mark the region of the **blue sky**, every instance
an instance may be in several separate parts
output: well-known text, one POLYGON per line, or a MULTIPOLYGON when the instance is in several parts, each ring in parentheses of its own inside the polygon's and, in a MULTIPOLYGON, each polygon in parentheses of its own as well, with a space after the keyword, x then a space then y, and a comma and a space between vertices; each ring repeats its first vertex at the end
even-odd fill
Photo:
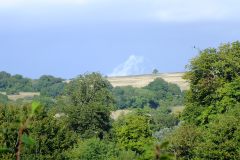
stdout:
POLYGON ((240 40, 240 1, 236 0, 33 0, 0 0, 0 54, 1 58, 0 69, 14 74, 18 73, 28 77, 37 78, 41 75, 46 74, 67 78, 71 78, 86 72, 98 71, 105 75, 124 75, 150 73, 155 67, 161 72, 177 72, 185 70, 185 66, 191 58, 197 55, 197 51, 194 46, 201 49, 209 47, 216 47, 221 43, 225 43, 240 40))

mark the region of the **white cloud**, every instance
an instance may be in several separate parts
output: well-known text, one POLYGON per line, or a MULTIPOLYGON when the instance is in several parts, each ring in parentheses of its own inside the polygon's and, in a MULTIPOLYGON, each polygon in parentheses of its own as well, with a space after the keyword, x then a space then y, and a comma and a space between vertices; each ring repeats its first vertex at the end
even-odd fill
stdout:
POLYGON ((144 57, 141 56, 131 55, 125 62, 116 67, 113 71, 109 76, 124 76, 131 75, 142 74, 144 70, 144 69, 142 65, 144 61, 144 57))
MULTIPOLYGON (((234 0, 0 0, 0 8, 22 7, 20 8, 29 7, 34 8, 32 12, 37 12, 38 8, 42 6, 50 6, 50 10, 54 9, 54 7, 60 5, 64 7, 68 5, 73 7, 77 5, 84 6, 84 14, 80 8, 79 10, 79 17, 86 17, 86 19, 96 21, 94 20, 109 21, 131 21, 129 22, 138 21, 143 21, 170 22, 179 22, 214 21, 218 21, 231 20, 238 21, 238 16, 240 13, 240 1, 234 0), (84 5, 86 4, 92 4, 90 5, 84 5)), ((71 10, 71 7, 67 8, 71 10)))
MULTIPOLYGON (((158 20, 164 22, 183 22, 204 21, 225 20, 235 16, 236 12, 240 12, 237 10, 240 8, 235 8, 234 6, 233 0, 226 1, 224 0, 161 0, 157 1, 155 0, 155 3, 156 9, 152 14, 153 18, 154 17, 158 20)), ((234 4, 238 6, 239 2, 234 1, 238 4, 234 4)))

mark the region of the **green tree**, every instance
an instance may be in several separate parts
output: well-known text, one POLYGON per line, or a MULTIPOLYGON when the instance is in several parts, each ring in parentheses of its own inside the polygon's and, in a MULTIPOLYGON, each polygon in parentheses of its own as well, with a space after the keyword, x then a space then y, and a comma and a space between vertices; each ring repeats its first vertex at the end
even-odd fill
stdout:
MULTIPOLYGON (((41 96, 36 96, 32 98, 33 101, 37 101, 41 103, 42 107, 43 105, 45 109, 48 110, 54 108, 52 107, 56 107, 56 100, 50 97, 39 95, 41 96)), ((58 105, 57 107, 59 107, 58 105)))
POLYGON ((36 110, 36 108, 29 105, 19 106, 7 105, 9 106, 0 106, 0 159, 15 159, 15 152, 23 159, 29 160, 34 159, 62 159, 66 158, 64 151, 69 149, 73 147, 77 140, 76 134, 69 130, 65 116, 58 118, 56 117, 54 112, 50 111, 46 112, 44 108, 36 110), (34 112, 38 113, 33 116, 33 115, 34 112))
POLYGON ((56 116, 56 112, 54 111, 50 111, 46 112, 46 110, 42 109, 32 121, 32 125, 29 129, 30 133, 30 135, 35 141, 35 145, 24 150, 23 158, 31 160, 32 159, 55 159, 60 160, 65 159, 67 158, 65 152, 67 150, 71 149, 76 143, 78 138, 77 136, 73 131, 69 130, 67 123, 67 118, 65 115, 59 116, 61 117, 56 116))
POLYGON ((6 93, 9 94, 16 94, 21 91, 26 91, 24 92, 33 91, 32 87, 32 83, 30 79, 29 78, 25 78, 21 75, 12 75, 6 72, 0 72, 0 91, 8 92, 6 93))
POLYGON ((7 87, 8 89, 8 84, 9 82, 8 81, 11 76, 12 75, 6 72, 2 71, 1 73, 0 71, 0 89, 1 91, 5 91, 6 89, 7 87))
POLYGON ((202 127, 201 130, 202 134, 201 139, 196 146, 192 149, 194 152, 196 158, 207 159, 218 159, 222 160, 227 159, 240 159, 240 125, 239 127, 240 119, 240 107, 238 104, 235 108, 228 112, 224 114, 219 114, 206 126, 208 127, 202 127))
POLYGON ((240 42, 237 41, 230 44, 224 44, 217 48, 218 49, 211 48, 201 51, 199 56, 193 59, 188 67, 188 71, 184 77, 189 81, 190 85, 190 89, 186 95, 186 108, 183 116, 185 121, 191 121, 197 124, 204 124, 209 123, 209 116, 222 112, 223 113, 224 111, 220 105, 215 103, 219 101, 218 93, 220 88, 226 84, 233 82, 236 78, 240 76, 240 51, 240 42))
POLYGON ((190 89, 186 94, 186 107, 182 116, 185 123, 184 125, 179 127, 169 138, 172 145, 171 147, 179 159, 239 159, 240 152, 239 147, 240 134, 238 125, 240 116, 239 113, 239 108, 240 71, 240 42, 234 42, 230 44, 224 44, 216 49, 212 48, 201 51, 199 56, 193 59, 188 67, 189 70, 184 77, 190 82, 190 89))
POLYGON ((117 108, 121 109, 128 108, 142 108, 145 106, 149 106, 153 108, 159 107, 158 106, 158 102, 154 99, 155 97, 154 93, 146 89, 139 88, 135 88, 130 86, 127 86, 123 87, 115 87, 113 90, 113 94, 116 102, 117 108))
POLYGON ((157 108, 159 109, 154 109, 149 112, 149 113, 151 116, 151 126, 152 130, 156 132, 156 131, 160 131, 161 129, 168 128, 172 128, 178 124, 179 123, 179 119, 173 114, 172 113, 170 109, 164 108, 157 108))
POLYGON ((160 72, 156 69, 157 68, 153 69, 152 74, 158 74, 160 72))
POLYGON ((0 128, 3 130, 2 131, 0 135, 1 140, 0 141, 1 150, 2 150, 2 146, 6 150, 7 148, 8 154, 4 155, 3 153, 2 157, 4 160, 7 156, 9 158, 13 158, 15 153, 15 155, 17 160, 18 160, 22 157, 22 153, 23 147, 28 146, 34 144, 34 140, 29 136, 28 127, 29 129, 30 122, 35 114, 40 105, 36 102, 33 102, 30 106, 26 105, 20 108, 14 108, 15 112, 13 112, 12 107, 13 106, 7 106, 1 107, 1 112, 2 110, 3 114, 1 114, 0 119, 2 123, 1 127, 7 127, 5 128, 0 128), (13 121, 8 121, 10 119, 13 121), (15 140, 14 139, 14 135, 15 137, 16 135, 15 140))
POLYGON ((35 91, 39 91, 43 97, 44 96, 52 97, 54 98, 62 94, 64 90, 65 84, 63 79, 54 77, 55 76, 45 75, 44 75, 39 78, 39 79, 35 81, 33 86, 35 91))
POLYGON ((169 149, 176 155, 177 159, 193 159, 194 156, 195 158, 195 154, 193 152, 194 149, 198 144, 201 138, 202 134, 197 127, 197 126, 189 124, 185 124, 177 128, 172 132, 174 133, 169 134, 166 139, 170 144, 169 149))
POLYGON ((145 87, 144 88, 154 92, 156 96, 157 99, 160 100, 169 99, 173 97, 181 97, 182 95, 182 93, 180 89, 176 84, 172 84, 167 82, 161 78, 158 78, 156 79, 152 82, 150 83, 145 87))
POLYGON ((8 152, 0 153, 0 159, 8 160, 9 159, 14 159, 15 156, 14 153, 15 146, 17 142, 18 132, 19 124, 21 120, 20 118, 21 112, 21 110, 15 106, 9 105, 8 106, 4 105, 0 105, 0 144, 0 148, 5 148, 7 151, 8 152))
POLYGON ((82 75, 70 82, 67 87, 67 95, 69 99, 70 104, 66 108, 65 110, 69 118, 70 128, 79 133, 81 137, 85 138, 89 138, 95 136, 102 138, 105 133, 108 132, 111 127, 110 118, 110 112, 113 108, 114 104, 114 101, 110 90, 112 87, 109 82, 105 79, 98 73, 92 73, 90 74, 82 75))
POLYGON ((227 111, 236 106, 236 104, 240 102, 240 77, 237 77, 236 79, 229 83, 227 83, 221 87, 219 87, 216 91, 216 106, 218 106, 218 113, 223 113, 227 111))
POLYGON ((153 145, 153 141, 152 132, 150 128, 150 122, 149 118, 145 115, 137 115, 131 114, 123 117, 118 120, 114 125, 114 131, 116 135, 116 140, 119 147, 124 150, 130 150, 135 152, 138 154, 143 156, 143 160, 147 157, 149 158, 154 155, 151 151, 154 149, 150 149, 153 145), (149 149, 150 150, 150 154, 149 151, 149 149))
POLYGON ((94 159, 99 160, 114 159, 114 158, 117 154, 116 155, 117 151, 115 149, 113 144, 109 143, 106 142, 97 138, 92 138, 90 139, 86 139, 82 141, 81 141, 71 150, 67 153, 67 157, 72 160, 92 160, 94 159))

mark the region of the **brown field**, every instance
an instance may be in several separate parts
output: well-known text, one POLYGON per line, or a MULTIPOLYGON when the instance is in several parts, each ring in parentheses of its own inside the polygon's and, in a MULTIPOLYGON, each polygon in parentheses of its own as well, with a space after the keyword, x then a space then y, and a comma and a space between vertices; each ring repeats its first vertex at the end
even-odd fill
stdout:
POLYGON ((18 99, 22 99, 31 98, 35 96, 39 96, 41 94, 38 92, 19 92, 19 94, 17 95, 8 95, 8 98, 11 100, 16 101, 18 99))
POLYGON ((128 86, 139 87, 137 88, 143 87, 147 85, 155 79, 158 78, 162 78, 167 82, 176 84, 183 90, 187 90, 189 89, 189 85, 187 81, 182 78, 182 77, 184 73, 161 73, 163 74, 159 74, 153 75, 155 74, 144 75, 128 76, 110 77, 107 78, 114 87, 119 86, 128 86))
MULTIPOLYGON (((112 111, 110 117, 114 120, 116 120, 120 117, 128 114, 132 112, 132 110, 128 109, 118 109, 120 110, 112 111)), ((183 111, 185 107, 183 106, 173 106, 175 107, 171 107, 172 114, 177 115, 181 114, 183 111)))

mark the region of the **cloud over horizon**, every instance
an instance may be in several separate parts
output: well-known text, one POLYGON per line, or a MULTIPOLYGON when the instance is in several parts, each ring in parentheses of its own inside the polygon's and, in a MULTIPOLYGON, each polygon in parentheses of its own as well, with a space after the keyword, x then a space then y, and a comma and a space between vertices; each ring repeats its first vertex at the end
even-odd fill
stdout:
MULTIPOLYGON (((161 0, 156 3, 158 7, 157 11, 155 12, 156 18, 163 22, 191 22, 209 20, 221 20, 229 18, 236 10, 232 7, 231 3, 227 3, 223 0, 210 0, 212 1, 206 0, 194 0, 196 1, 190 0, 161 0)), ((229 2, 232 0, 228 1, 229 2)))
POLYGON ((142 64, 143 64, 144 60, 144 57, 143 56, 131 55, 130 55, 126 61, 115 68, 114 69, 112 73, 108 75, 111 76, 124 76, 131 75, 142 74, 144 72, 144 68, 142 64))
POLYGON ((39 12, 38 8, 42 6, 50 6, 49 10, 60 7, 71 7, 67 9, 75 8, 81 5, 86 12, 81 12, 81 8, 77 14, 88 17, 89 19, 96 20, 100 19, 104 20, 115 21, 115 20, 120 21, 120 20, 125 21, 133 20, 138 21, 152 21, 164 23, 174 22, 179 23, 185 22, 208 21, 235 20, 240 13, 240 1, 232 0, 210 0, 167 0, 131 0, 133 1, 125 0, 118 0, 114 1, 108 0, 40 0, 42 1, 34 0, 36 1, 28 0, 0 0, 0 8, 4 8, 8 9, 17 7, 23 9, 29 7, 36 7, 31 12, 39 12))

